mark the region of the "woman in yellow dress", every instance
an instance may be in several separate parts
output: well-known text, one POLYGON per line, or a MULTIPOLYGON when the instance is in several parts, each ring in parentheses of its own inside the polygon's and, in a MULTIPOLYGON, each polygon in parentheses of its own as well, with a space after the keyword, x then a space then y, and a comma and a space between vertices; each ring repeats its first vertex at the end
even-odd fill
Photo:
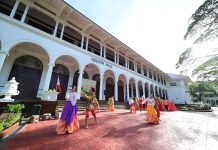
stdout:
POLYGON ((108 111, 114 112, 112 111, 114 111, 114 100, 113 95, 112 97, 108 99, 107 106, 108 111))
POLYGON ((146 119, 147 123, 159 124, 157 123, 159 123, 158 115, 157 117, 157 112, 154 107, 155 103, 154 99, 153 98, 151 94, 150 96, 147 100, 148 104, 147 103, 147 108, 146 119))

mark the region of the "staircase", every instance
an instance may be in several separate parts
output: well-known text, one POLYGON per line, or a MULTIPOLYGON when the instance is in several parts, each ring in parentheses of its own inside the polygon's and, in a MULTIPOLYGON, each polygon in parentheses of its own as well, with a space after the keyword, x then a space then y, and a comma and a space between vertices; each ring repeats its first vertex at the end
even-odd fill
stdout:
MULTIPOLYGON (((129 109, 129 107, 128 103, 122 102, 115 102, 115 109, 129 109)), ((107 102, 105 101, 98 101, 100 106, 100 110, 103 111, 107 111, 107 102)), ((66 101, 64 100, 58 100, 58 102, 57 100, 58 104, 56 108, 56 110, 58 110, 63 109, 66 101)), ((84 105, 84 101, 77 100, 79 101, 77 101, 78 111, 84 111, 85 109, 84 105)))

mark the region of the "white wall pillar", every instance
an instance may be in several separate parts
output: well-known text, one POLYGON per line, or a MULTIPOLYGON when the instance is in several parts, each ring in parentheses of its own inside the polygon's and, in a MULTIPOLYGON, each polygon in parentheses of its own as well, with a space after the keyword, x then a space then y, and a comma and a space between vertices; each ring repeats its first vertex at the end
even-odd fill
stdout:
POLYGON ((84 35, 82 34, 81 47, 81 49, 83 49, 84 39, 84 35))
POLYGON ((54 31, 53 36, 56 36, 57 31, 59 22, 56 20, 55 19, 56 22, 54 31))
POLYGON ((86 41, 86 50, 88 50, 88 44, 89 38, 87 36, 86 41))
POLYGON ((143 82, 142 86, 143 92, 143 97, 145 97, 145 84, 143 82))
POLYGON ((51 77, 53 69, 54 65, 55 67, 54 63, 49 63, 48 66, 46 75, 45 79, 44 88, 43 86, 43 91, 48 91, 49 89, 51 77))
POLYGON ((131 86, 131 99, 134 95, 134 88, 132 83, 131 86))
POLYGON ((126 81, 127 89, 126 88, 127 91, 127 102, 129 99, 129 80, 126 81))
POLYGON ((118 78, 115 77, 115 84, 114 85, 115 89, 114 87, 115 92, 114 90, 115 95, 114 99, 115 97, 115 101, 118 101, 118 78))
POLYGON ((100 82, 99 95, 99 100, 103 100, 103 94, 104 90, 103 89, 103 85, 104 75, 102 73, 100 76, 100 82))
POLYGON ((80 69, 79 74, 77 85, 77 99, 80 99, 81 95, 80 96, 82 85, 82 78, 83 80, 82 76, 83 78, 83 73, 84 73, 82 69, 81 71, 80 69))
POLYGON ((63 39, 64 29, 65 29, 65 25, 63 23, 62 27, 60 39, 63 39))
POLYGON ((4 51, 0 51, 0 73, 2 68, 7 55, 8 55, 8 53, 4 51))
POLYGON ((10 17, 13 18, 15 14, 19 4, 20 0, 16 0, 15 4, 11 12, 10 17))
POLYGON ((21 22, 24 22, 27 15, 28 11, 30 7, 30 6, 31 5, 27 4, 24 11, 23 15, 21 19, 21 22))
POLYGON ((136 87, 136 96, 138 99, 139 95, 139 91, 138 84, 138 80, 135 85, 136 87))
POLYGON ((106 47, 104 47, 104 58, 106 58, 106 47))

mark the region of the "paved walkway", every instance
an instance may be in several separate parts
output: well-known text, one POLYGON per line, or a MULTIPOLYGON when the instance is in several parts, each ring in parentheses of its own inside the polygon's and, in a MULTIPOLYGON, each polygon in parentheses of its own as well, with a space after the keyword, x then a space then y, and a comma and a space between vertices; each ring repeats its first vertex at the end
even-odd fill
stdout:
POLYGON ((116 112, 108 113, 110 112, 102 112, 97 114, 100 125, 96 125, 93 118, 89 118, 89 129, 84 129, 84 115, 79 115, 81 129, 72 134, 64 135, 56 135, 55 131, 57 120, 44 121, 34 124, 28 124, 12 139, 2 146, 0 149, 9 150, 60 150, 65 149, 74 150, 136 150, 140 149, 145 150, 158 150, 156 149, 165 150, 218 150, 218 110, 211 113, 195 112, 161 112, 161 123, 158 125, 145 124, 145 112, 141 113, 132 114, 125 110, 116 110, 116 112))

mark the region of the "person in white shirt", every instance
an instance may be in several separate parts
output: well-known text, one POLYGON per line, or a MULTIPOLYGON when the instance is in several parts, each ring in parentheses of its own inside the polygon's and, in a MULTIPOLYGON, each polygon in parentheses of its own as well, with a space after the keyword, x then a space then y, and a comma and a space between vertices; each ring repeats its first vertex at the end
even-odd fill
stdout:
POLYGON ((74 132, 74 131, 79 129, 79 123, 78 119, 77 114, 78 109, 76 105, 77 100, 76 98, 77 94, 76 91, 76 87, 74 86, 73 88, 69 87, 65 97, 66 99, 66 103, 65 105, 59 121, 56 129, 56 133, 59 134, 63 134, 70 133, 74 132))

